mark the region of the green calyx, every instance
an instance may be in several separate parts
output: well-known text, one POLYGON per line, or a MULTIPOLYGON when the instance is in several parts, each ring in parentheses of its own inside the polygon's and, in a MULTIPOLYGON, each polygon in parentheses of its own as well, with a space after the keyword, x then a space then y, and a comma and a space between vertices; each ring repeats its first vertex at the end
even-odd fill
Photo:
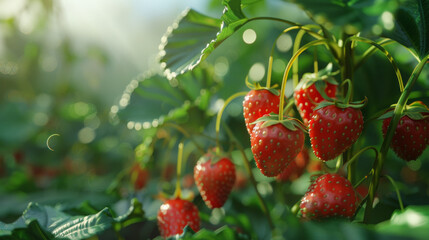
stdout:
POLYGON ((253 83, 249 81, 248 76, 246 76, 245 82, 247 87, 252 90, 267 90, 271 92, 271 93, 275 95, 279 95, 281 93, 276 89, 274 88, 278 85, 274 85, 273 88, 269 88, 261 86, 258 82, 253 82, 253 83))
POLYGON ((329 63, 325 68, 316 73, 305 73, 302 77, 302 79, 300 83, 302 88, 307 88, 313 84, 319 81, 325 81, 330 83, 334 85, 338 85, 337 81, 332 77, 336 75, 340 72, 339 71, 333 72, 332 73, 332 68, 333 64, 329 63))
POLYGON ((209 149, 208 152, 199 158, 198 162, 204 163, 208 161, 211 161, 211 165, 213 165, 217 163, 217 162, 223 158, 227 157, 225 153, 223 151, 216 149, 218 148, 212 148, 214 149, 209 149))
POLYGON ((350 102, 352 93, 353 92, 352 85, 350 79, 346 79, 341 85, 341 87, 344 87, 347 83, 348 89, 347 87, 347 92, 344 98, 334 99, 336 100, 330 99, 331 100, 321 102, 317 107, 315 107, 314 111, 323 108, 327 106, 334 105, 339 108, 350 108, 359 109, 363 108, 366 104, 368 100, 366 96, 363 100, 359 101, 350 102))
POLYGON ((337 75, 340 71, 332 72, 332 63, 329 63, 325 68, 320 71, 316 73, 307 73, 303 75, 301 80, 299 84, 297 85, 297 89, 304 89, 308 88, 314 84, 314 85, 316 89, 323 98, 330 101, 334 100, 328 96, 325 92, 326 86, 327 88, 327 83, 329 83, 335 85, 339 85, 333 76, 337 75))
MULTIPOLYGON (((417 101, 410 104, 411 105, 406 105, 401 117, 406 116, 414 120, 421 120, 427 118, 429 118, 429 109, 426 105, 419 101, 417 101), (428 113, 425 116, 424 113, 428 113)), ((379 117, 378 119, 381 120, 393 117, 396 104, 392 104, 389 108, 386 113, 379 117)))
POLYGON ((339 108, 350 108, 359 109, 363 108, 366 104, 368 100, 365 96, 365 99, 364 99, 360 101, 350 102, 348 103, 340 100, 336 101, 325 101, 321 102, 318 106, 314 108, 314 111, 332 105, 334 105, 339 108))
POLYGON ((287 117, 285 119, 279 120, 279 115, 277 114, 271 113, 267 116, 264 116, 259 118, 251 124, 257 124, 255 123, 263 122, 263 123, 260 128, 263 128, 271 126, 279 123, 281 124, 288 129, 292 131, 295 131, 299 129, 305 132, 307 132, 307 127, 299 120, 295 118, 287 117))

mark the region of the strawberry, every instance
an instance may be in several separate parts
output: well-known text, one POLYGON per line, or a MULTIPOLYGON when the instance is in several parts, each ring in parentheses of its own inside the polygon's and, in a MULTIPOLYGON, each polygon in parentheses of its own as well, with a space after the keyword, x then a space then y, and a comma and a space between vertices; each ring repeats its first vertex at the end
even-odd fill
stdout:
POLYGON ((197 208, 192 202, 178 198, 174 198, 176 199, 171 199, 165 202, 161 205, 157 215, 158 225, 162 237, 166 238, 178 234, 182 234, 185 226, 189 225, 194 231, 198 231, 200 227, 200 222, 199 213, 197 208))
POLYGON ((259 118, 266 114, 273 113, 279 113, 279 107, 280 99, 279 95, 275 90, 271 89, 270 90, 266 89, 255 89, 248 92, 244 99, 243 104, 243 113, 246 126, 249 134, 251 134, 255 124, 251 124, 259 118))
POLYGON ((298 154, 294 160, 294 161, 289 162, 291 163, 275 178, 279 181, 292 181, 300 177, 303 173, 309 162, 309 155, 308 151, 309 150, 304 147, 300 153, 298 154))
MULTIPOLYGON (((429 127, 427 117, 425 118, 426 112, 418 112, 421 110, 426 111, 423 109, 416 109, 411 105, 409 105, 401 117, 398 124, 396 129, 391 143, 391 147, 398 157, 406 161, 416 160, 423 152, 427 145, 429 137, 429 127)), ((385 136, 393 115, 393 111, 391 111, 379 118, 383 120, 382 128, 383 136, 385 136)))
POLYGON ((311 185, 302 199, 300 205, 301 212, 303 217, 309 219, 318 219, 334 217, 340 217, 349 218, 353 216, 357 208, 357 197, 354 188, 348 180, 338 174, 324 174, 316 179, 314 183, 311 185))
POLYGON ((134 185, 134 189, 136 190, 140 190, 144 188, 149 178, 149 171, 146 169, 141 167, 140 163, 136 163, 132 166, 131 170, 131 174, 130 175, 132 184, 134 185))
POLYGON ((276 116, 264 116, 258 120, 251 134, 251 149, 256 162, 257 166, 265 176, 272 177, 276 176, 284 170, 291 161, 293 161, 298 154, 302 150, 304 143, 304 135, 303 128, 297 120, 291 118, 280 121, 278 121, 276 116))
POLYGON ((332 65, 328 65, 328 67, 317 74, 312 73, 304 74, 302 79, 294 91, 294 95, 295 103, 305 125, 307 125, 312 116, 314 108, 321 102, 326 99, 321 95, 322 90, 329 98, 335 98, 337 88, 337 84, 335 80, 331 75, 331 71, 332 65))
POLYGON ((330 105, 324 104, 328 106, 319 105, 320 108, 314 111, 312 119, 309 122, 309 134, 312 147, 316 156, 323 161, 332 160, 349 148, 358 138, 362 132, 363 124, 363 118, 361 110, 350 106, 345 108, 334 105, 330 105))
POLYGON ((234 185, 236 177, 235 166, 231 161, 231 160, 225 157, 220 157, 210 153, 209 153, 199 159, 199 160, 194 168, 194 177, 196 184, 203 199, 206 205, 211 209, 215 208, 219 208, 223 206, 227 199, 234 185))

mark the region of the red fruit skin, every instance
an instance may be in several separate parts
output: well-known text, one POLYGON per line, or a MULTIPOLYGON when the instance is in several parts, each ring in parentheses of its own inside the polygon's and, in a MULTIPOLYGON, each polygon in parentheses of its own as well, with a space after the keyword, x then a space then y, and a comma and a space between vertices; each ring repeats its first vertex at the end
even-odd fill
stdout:
POLYGON ((321 160, 326 161, 334 159, 346 150, 355 142, 356 142, 362 132, 363 126, 363 118, 362 113, 359 109, 351 108, 339 108, 334 105, 330 105, 314 111, 313 116, 309 123, 309 134, 312 147, 315 154, 321 160))
MULTIPOLYGON (((307 125, 312 117, 313 113, 313 109, 317 106, 317 104, 323 101, 325 99, 321 95, 317 90, 314 83, 306 88, 299 87, 294 91, 294 95, 295 103, 305 125, 307 125)), ((325 92, 329 98, 335 98, 336 94, 337 85, 335 85, 325 81, 326 85, 325 92)), ((305 85, 300 85, 303 86, 305 85)))
POLYGON ((266 177, 273 177, 279 175, 298 154, 303 148, 305 136, 302 130, 298 129, 294 131, 287 128, 283 125, 279 123, 266 127, 260 127, 265 122, 258 122, 252 132, 251 137, 251 149, 257 166, 266 177))
POLYGON ((157 215, 158 227, 161 233, 161 236, 165 238, 178 234, 182 234, 184 227, 188 225, 196 232, 200 229, 200 220, 198 210, 196 206, 191 202, 178 198, 167 201, 161 205, 157 215))
POLYGON ((251 124, 259 118, 263 116, 272 112, 278 115, 279 109, 280 97, 274 94, 266 89, 258 89, 256 90, 252 90, 248 92, 244 99, 243 104, 243 113, 246 126, 249 134, 251 134, 255 125, 251 124))
POLYGON ((224 157, 218 161, 212 164, 212 159, 201 158, 197 163, 194 169, 194 177, 195 181, 203 200, 208 207, 212 209, 222 207, 226 202, 235 182, 236 176, 235 166, 230 159, 224 157))
POLYGON ((311 185, 302 199, 300 205, 300 207, 303 218, 310 219, 319 219, 335 217, 340 217, 349 218, 354 215, 358 205, 357 201, 358 197, 350 182, 345 178, 337 174, 324 174, 316 179, 316 181, 311 185))
POLYGON ((292 160, 290 163, 276 178, 279 181, 285 182, 288 181, 293 181, 300 177, 304 172, 310 160, 308 151, 309 150, 304 147, 301 152, 297 155, 293 162, 292 160))
POLYGON ((131 182, 133 183, 134 189, 135 191, 143 189, 146 185, 149 179, 150 175, 148 170, 144 168, 143 169, 139 163, 135 163, 137 164, 134 164, 131 170, 131 182))
MULTIPOLYGON (((429 136, 427 123, 425 119, 418 120, 414 120, 405 115, 401 117, 394 134, 391 144, 391 147, 398 157, 406 161, 416 160, 423 152, 425 150, 429 136)), ((391 121, 391 118, 385 118, 383 122, 382 128, 383 136, 385 136, 389 125, 391 121)))

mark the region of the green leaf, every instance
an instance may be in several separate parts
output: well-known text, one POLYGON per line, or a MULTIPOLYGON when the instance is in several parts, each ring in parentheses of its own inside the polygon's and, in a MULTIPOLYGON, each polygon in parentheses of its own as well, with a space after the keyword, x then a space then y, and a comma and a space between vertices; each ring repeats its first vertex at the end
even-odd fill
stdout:
MULTIPOLYGON (((0 240, 4 239, 11 240, 33 240, 38 239, 42 240, 59 239, 57 238, 53 238, 55 237, 51 234, 44 231, 36 220, 32 220, 27 223, 27 227, 18 228, 12 229, 14 230, 8 231, 0 230, 0 240)), ((0 223, 0 229, 3 229, 2 223, 0 223)), ((22 224, 25 226, 25 223, 22 224)))
MULTIPOLYGON (((195 233, 189 226, 185 226, 183 234, 179 235, 179 239, 186 240, 216 240, 220 239, 237 240, 246 240, 250 238, 247 235, 241 234, 231 228, 227 226, 224 226, 214 231, 211 231, 207 229, 202 229, 199 231, 195 233)), ((170 237, 172 238, 167 238, 170 239, 178 239, 174 237, 170 237)))
POLYGON ((429 1, 427 0, 410 0, 402 4, 399 9, 395 12, 395 17, 394 26, 393 30, 386 32, 385 35, 390 38, 398 42, 406 47, 414 50, 421 59, 429 53, 429 1))
POLYGON ((334 26, 340 26, 348 34, 355 34, 362 31, 369 31, 378 21, 380 15, 385 11, 391 10, 393 8, 389 1, 363 0, 358 1, 356 0, 292 0, 296 3, 314 19, 316 23, 323 25, 330 28, 334 26))
POLYGON ((242 26, 247 20, 241 10, 241 0, 224 0, 225 9, 224 13, 220 19, 210 17, 197 12, 191 9, 184 12, 168 29, 166 34, 162 37, 160 47, 160 61, 168 80, 173 78, 195 68, 199 63, 208 57, 213 50, 242 26))
POLYGON ((144 75, 133 81, 127 86, 119 103, 120 109, 117 105, 112 108, 112 112, 118 116, 122 121, 133 122, 139 124, 145 128, 147 128, 170 121, 175 121, 181 123, 188 122, 194 114, 200 119, 205 112, 209 107, 213 89, 217 88, 219 83, 213 79, 213 69, 208 66, 202 65, 197 68, 169 81, 166 77, 156 74, 148 75, 144 75))
POLYGON ((30 203, 19 219, 11 224, 5 224, 0 221, 0 236, 15 236, 17 231, 24 229, 26 235, 29 231, 33 236, 25 239, 52 239, 51 235, 58 239, 85 239, 96 235, 116 225, 118 230, 133 223, 145 220, 141 204, 137 200, 133 199, 130 207, 126 213, 117 217, 113 217, 112 212, 109 208, 105 208, 95 214, 84 216, 71 216, 52 207, 40 205, 36 203, 30 203))
POLYGON ((400 210, 396 210, 393 214, 390 220, 381 223, 376 226, 376 229, 378 232, 404 236, 417 239, 426 239, 429 235, 429 206, 408 206, 402 213, 400 210))

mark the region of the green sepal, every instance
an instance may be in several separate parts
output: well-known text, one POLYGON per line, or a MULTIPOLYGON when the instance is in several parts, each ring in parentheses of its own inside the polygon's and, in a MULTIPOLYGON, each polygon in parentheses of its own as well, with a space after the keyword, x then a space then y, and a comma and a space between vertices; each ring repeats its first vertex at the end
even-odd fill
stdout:
POLYGON ((334 85, 338 85, 338 82, 332 77, 339 73, 339 71, 333 72, 332 71, 332 63, 329 63, 324 69, 320 70, 317 74, 315 73, 307 73, 303 74, 302 78, 297 87, 304 88, 304 89, 309 87, 313 84, 317 82, 324 81, 321 83, 325 82, 325 81, 334 85))
MULTIPOLYGON (((414 120, 421 120, 427 118, 429 118, 429 115, 422 115, 424 114, 422 113, 427 113, 429 114, 429 110, 426 105, 422 104, 419 102, 414 102, 406 106, 401 116, 401 117, 406 116, 414 120)), ((396 104, 392 104, 389 108, 386 113, 385 113, 378 118, 378 120, 382 120, 393 117, 394 113, 394 109, 396 106, 396 104)))
POLYGON ((211 148, 213 149, 209 149, 208 152, 199 158, 198 162, 200 162, 204 163, 210 160, 211 160, 211 165, 215 164, 220 160, 223 158, 228 158, 228 156, 222 151, 217 151, 217 148, 211 148))
POLYGON ((280 120, 279 121, 279 116, 278 114, 270 113, 269 116, 264 116, 259 118, 251 124, 255 124, 260 122, 264 122, 261 126, 261 128, 263 128, 271 126, 279 123, 281 124, 288 129, 292 131, 295 131, 299 129, 305 132, 307 132, 307 127, 299 120, 295 118, 287 117, 286 119, 280 120))
POLYGON ((332 105, 334 105, 339 108, 348 108, 350 107, 355 109, 359 109, 363 108, 366 104, 368 100, 366 96, 365 99, 361 101, 358 102, 358 101, 347 103, 345 103, 341 101, 324 101, 320 103, 315 107, 313 111, 332 105))
POLYGON ((273 94, 275 95, 279 95, 280 93, 275 87, 278 85, 271 86, 274 88, 269 88, 261 86, 258 82, 254 82, 252 83, 248 80, 248 76, 246 76, 245 83, 248 88, 252 90, 260 90, 264 89, 269 91, 273 94))

